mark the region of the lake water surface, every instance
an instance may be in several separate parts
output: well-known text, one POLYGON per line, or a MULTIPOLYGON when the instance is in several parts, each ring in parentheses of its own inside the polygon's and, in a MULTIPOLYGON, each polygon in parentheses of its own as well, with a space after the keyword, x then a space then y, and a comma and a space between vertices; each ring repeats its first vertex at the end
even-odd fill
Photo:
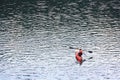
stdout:
POLYGON ((33 0, 26 1, 20 0, 22 1, 13 0, 9 1, 5 0, 6 1, 1 1, 0 6, 0 80, 120 80, 120 13, 120 1, 118 0, 103 1, 87 0, 73 0, 75 1, 69 0, 37 0, 31 1, 33 0), (83 55, 83 58, 87 60, 81 65, 77 64, 75 58, 75 49, 68 49, 70 47, 82 48, 84 52, 87 56, 83 55), (92 56, 94 59, 87 59, 92 56), (93 53, 88 53, 88 51, 93 51, 93 53))

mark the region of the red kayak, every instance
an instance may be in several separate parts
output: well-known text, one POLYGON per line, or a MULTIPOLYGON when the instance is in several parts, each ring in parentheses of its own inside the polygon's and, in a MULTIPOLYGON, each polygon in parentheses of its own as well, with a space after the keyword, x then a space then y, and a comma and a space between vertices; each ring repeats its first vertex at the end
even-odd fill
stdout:
POLYGON ((75 56, 76 60, 81 64, 82 64, 82 57, 77 54, 79 53, 76 53, 75 56))

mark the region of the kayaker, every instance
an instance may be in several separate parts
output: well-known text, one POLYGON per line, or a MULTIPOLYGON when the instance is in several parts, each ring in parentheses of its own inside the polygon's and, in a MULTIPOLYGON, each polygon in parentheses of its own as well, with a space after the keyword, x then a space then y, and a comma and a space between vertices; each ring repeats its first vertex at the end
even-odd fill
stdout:
POLYGON ((83 52, 82 49, 76 49, 75 53, 75 57, 77 61, 81 64, 82 64, 83 60, 82 61, 82 56, 83 52))
POLYGON ((83 53, 82 49, 76 49, 75 53, 79 53, 77 54, 81 57, 83 53))

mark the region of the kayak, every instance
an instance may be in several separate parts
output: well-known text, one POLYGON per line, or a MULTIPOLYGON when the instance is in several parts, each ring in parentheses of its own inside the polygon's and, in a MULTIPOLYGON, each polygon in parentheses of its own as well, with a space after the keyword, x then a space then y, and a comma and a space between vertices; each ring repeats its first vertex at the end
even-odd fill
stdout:
POLYGON ((82 57, 78 55, 78 52, 77 54, 76 52, 75 57, 78 63, 79 62, 81 65, 82 63, 82 57))

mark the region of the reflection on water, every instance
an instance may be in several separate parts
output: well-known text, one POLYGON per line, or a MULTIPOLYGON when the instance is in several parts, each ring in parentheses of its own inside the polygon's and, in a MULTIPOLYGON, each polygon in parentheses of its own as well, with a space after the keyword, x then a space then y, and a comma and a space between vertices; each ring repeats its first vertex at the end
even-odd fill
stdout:
POLYGON ((120 53, 120 42, 119 44, 120 38, 120 22, 119 18, 120 16, 119 12, 120 6, 119 7, 120 0, 108 1, 109 2, 104 1, 84 0, 85 1, 79 0, 73 0, 75 1, 69 0, 60 1, 42 0, 43 1, 36 0, 22 1, 24 0, 19 1, 15 0, 11 1, 4 0, 6 1, 1 1, 0 10, 0 80, 58 80, 62 79, 69 80, 89 80, 93 79, 104 80, 119 80, 120 72, 119 68, 120 58, 119 59, 120 53), (74 50, 69 49, 70 46, 75 47, 79 47, 83 49, 87 55, 82 57, 86 59, 93 55, 93 59, 85 61, 81 67, 75 63, 74 50), (89 49, 93 51, 93 53, 88 53, 89 49))

